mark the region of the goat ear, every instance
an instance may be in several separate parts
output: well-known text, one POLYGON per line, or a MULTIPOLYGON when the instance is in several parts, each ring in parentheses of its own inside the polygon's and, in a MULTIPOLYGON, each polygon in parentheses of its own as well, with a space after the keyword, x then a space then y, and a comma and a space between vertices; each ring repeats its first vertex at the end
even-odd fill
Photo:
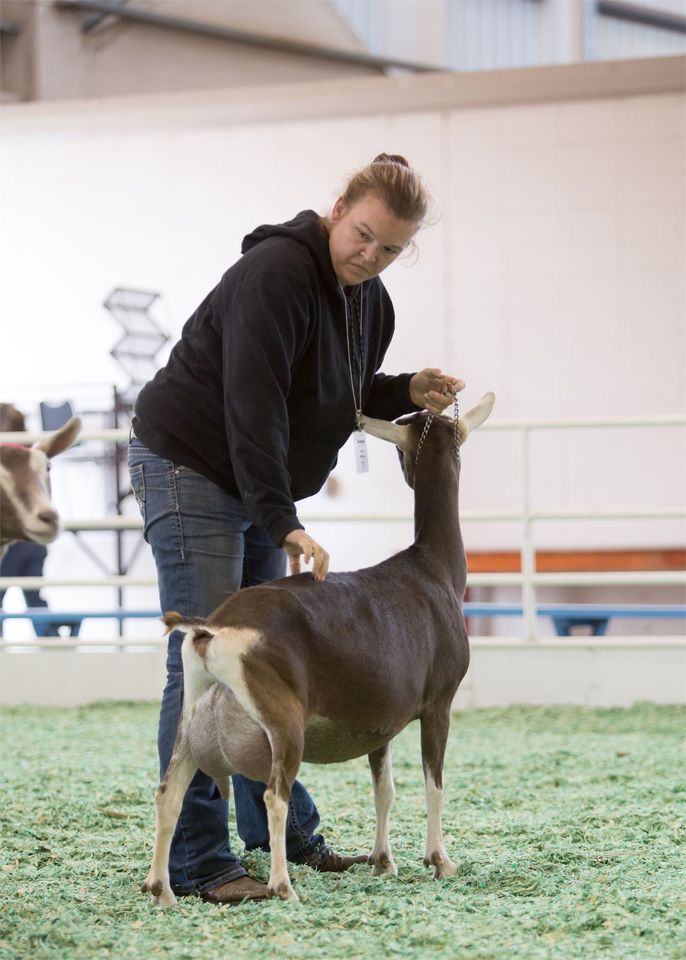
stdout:
POLYGON ((459 420, 459 426, 460 442, 464 443, 471 431, 479 427, 490 415, 493 409, 495 401, 495 395, 491 390, 483 395, 479 402, 462 417, 459 420))
POLYGON ((376 437, 393 443, 405 452, 409 452, 411 444, 411 431, 408 426, 362 416, 362 427, 365 432, 376 437))
POLYGON ((74 416, 69 419, 62 427, 43 440, 36 444, 36 447, 46 453, 49 458, 53 457, 64 451, 73 445, 81 429, 82 423, 80 417, 74 416))

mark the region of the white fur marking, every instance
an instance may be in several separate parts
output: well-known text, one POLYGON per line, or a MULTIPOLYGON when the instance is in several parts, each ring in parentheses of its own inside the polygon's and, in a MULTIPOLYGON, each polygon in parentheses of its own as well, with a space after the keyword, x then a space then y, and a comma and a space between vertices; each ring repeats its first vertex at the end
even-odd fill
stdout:
POLYGON ((264 795, 264 801, 267 809, 271 854, 271 867, 268 888, 283 899, 297 902, 298 898, 291 885, 287 869, 285 838, 285 827, 288 808, 288 804, 268 789, 264 795))
POLYGON ((374 798, 376 817, 376 826, 374 846, 371 856, 373 876, 397 875, 397 867, 391 852, 389 832, 389 824, 390 812, 395 799, 395 790, 393 781, 391 749, 389 745, 380 768, 378 778, 373 778, 374 798), (379 862, 380 858, 387 860, 387 864, 379 862))
POLYGON ((427 835, 425 853, 425 862, 434 864, 434 880, 456 874, 456 868, 450 859, 445 849, 442 832, 442 823, 443 791, 436 786, 432 776, 426 771, 425 776, 425 790, 427 817, 427 835), (437 853, 439 862, 433 863, 433 859, 437 853))
POLYGON ((255 629, 226 627, 217 631, 208 646, 205 658, 206 667, 211 676, 227 685, 231 690, 240 704, 253 720, 263 725, 261 717, 247 687, 242 659, 252 648, 262 640, 262 634, 255 629))

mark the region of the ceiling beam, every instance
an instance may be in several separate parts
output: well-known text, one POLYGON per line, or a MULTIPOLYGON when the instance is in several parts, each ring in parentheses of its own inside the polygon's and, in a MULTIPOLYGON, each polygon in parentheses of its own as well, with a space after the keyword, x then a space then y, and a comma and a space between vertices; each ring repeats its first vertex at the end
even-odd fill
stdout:
POLYGON ((360 51, 351 51, 325 47, 284 38, 230 28, 215 24, 168 15, 111 0, 56 0, 56 9, 67 11, 79 11, 100 16, 87 18, 82 25, 82 30, 87 33, 105 17, 114 17, 151 26, 183 32, 278 52, 365 67, 384 72, 391 69, 408 71, 412 73, 451 72, 443 66, 422 64, 417 62, 377 56, 360 51))
POLYGON ((686 16, 619 0, 598 0, 596 7, 598 15, 621 20, 638 25, 649 26, 677 33, 686 33, 686 16))

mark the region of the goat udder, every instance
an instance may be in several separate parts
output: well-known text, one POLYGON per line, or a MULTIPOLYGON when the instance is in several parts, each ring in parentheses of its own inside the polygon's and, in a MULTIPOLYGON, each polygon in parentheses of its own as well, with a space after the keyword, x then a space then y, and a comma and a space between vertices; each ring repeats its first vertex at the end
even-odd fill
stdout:
POLYGON ((189 727, 189 744, 194 761, 201 770, 216 780, 234 773, 239 773, 253 780, 264 783, 268 782, 271 770, 272 756, 269 741, 265 732, 245 711, 228 688, 216 685, 208 690, 199 700, 189 727))

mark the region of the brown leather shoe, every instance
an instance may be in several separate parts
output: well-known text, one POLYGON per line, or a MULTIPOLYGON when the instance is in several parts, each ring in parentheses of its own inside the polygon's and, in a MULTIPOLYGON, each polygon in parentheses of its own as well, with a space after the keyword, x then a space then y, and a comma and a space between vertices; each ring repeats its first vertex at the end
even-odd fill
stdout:
POLYGON ((268 899, 270 895, 267 885, 261 883, 245 875, 224 883, 210 890, 200 894, 201 899, 210 903, 220 905, 225 904, 236 905, 248 900, 254 901, 268 899))
POLYGON ((365 854, 353 856, 346 856, 340 855, 327 847, 322 857, 315 862, 308 864, 313 869, 319 872, 332 872, 339 873, 347 871, 351 866, 361 863, 367 863, 369 859, 369 855, 365 854))

